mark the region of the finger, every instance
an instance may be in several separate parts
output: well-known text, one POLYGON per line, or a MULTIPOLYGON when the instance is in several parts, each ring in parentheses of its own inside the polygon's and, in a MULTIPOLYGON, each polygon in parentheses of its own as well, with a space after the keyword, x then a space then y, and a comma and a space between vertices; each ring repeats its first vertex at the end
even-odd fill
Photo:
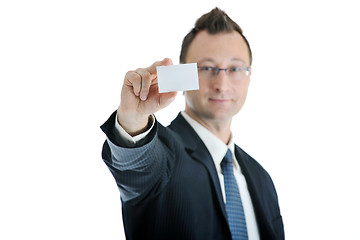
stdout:
POLYGON ((166 58, 161 61, 154 62, 150 67, 146 68, 146 70, 150 72, 152 74, 156 74, 156 67, 161 66, 166 66, 173 65, 173 63, 171 59, 170 58, 166 58))
POLYGON ((141 75, 141 86, 139 95, 141 100, 146 100, 148 95, 151 83, 151 82, 155 76, 156 75, 153 75, 145 69, 137 69, 136 72, 141 75))
POLYGON ((124 83, 130 87, 134 88, 133 89, 134 94, 137 96, 139 96, 141 88, 141 82, 142 78, 140 74, 135 71, 129 71, 125 76, 125 81, 124 83))

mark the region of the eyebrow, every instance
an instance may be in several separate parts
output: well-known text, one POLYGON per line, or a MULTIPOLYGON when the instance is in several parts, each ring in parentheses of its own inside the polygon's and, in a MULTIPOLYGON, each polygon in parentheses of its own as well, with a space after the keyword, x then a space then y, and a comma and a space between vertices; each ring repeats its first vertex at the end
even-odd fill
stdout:
POLYGON ((239 61, 245 64, 245 61, 239 58, 234 58, 230 60, 233 61, 239 61))
POLYGON ((208 62, 215 63, 215 61, 213 59, 209 58, 206 58, 202 59, 198 62, 200 63, 204 62, 208 62))
MULTIPOLYGON (((200 63, 207 62, 212 62, 210 63, 216 64, 216 61, 211 58, 206 58, 202 59, 198 62, 200 63)), ((245 61, 241 60, 243 59, 237 58, 233 58, 232 57, 231 62, 235 61, 243 63, 244 65, 246 64, 245 61)))

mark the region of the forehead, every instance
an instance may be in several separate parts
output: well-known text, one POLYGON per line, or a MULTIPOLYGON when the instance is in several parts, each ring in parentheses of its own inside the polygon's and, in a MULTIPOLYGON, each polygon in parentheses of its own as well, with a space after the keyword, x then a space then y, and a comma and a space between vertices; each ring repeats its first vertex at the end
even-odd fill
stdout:
POLYGON ((250 61, 249 51, 246 43, 242 36, 238 32, 234 31, 227 33, 210 34, 206 31, 200 31, 196 36, 190 45, 188 50, 186 62, 197 62, 202 61, 205 59, 211 59, 215 62, 219 64, 228 62, 234 59, 238 59, 244 62, 244 64, 249 65, 250 61))

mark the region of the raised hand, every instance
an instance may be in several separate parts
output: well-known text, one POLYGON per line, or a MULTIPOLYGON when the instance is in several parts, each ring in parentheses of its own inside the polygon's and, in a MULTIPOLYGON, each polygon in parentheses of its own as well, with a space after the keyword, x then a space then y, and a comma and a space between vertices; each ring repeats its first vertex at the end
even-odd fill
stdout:
POLYGON ((131 135, 135 135, 144 131, 148 123, 149 114, 150 115, 166 107, 175 99, 177 92, 163 93, 158 93, 158 83, 156 69, 157 66, 165 66, 172 65, 171 59, 165 58, 164 60, 155 62, 150 66, 146 68, 139 68, 134 71, 129 71, 125 76, 121 94, 121 101, 117 113, 118 120, 123 129, 131 135))

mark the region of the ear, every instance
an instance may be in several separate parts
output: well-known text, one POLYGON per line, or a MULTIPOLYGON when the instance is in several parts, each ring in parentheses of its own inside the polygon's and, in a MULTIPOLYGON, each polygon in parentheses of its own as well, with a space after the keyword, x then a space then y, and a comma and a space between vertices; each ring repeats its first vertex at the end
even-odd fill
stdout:
POLYGON ((250 77, 252 73, 252 68, 250 66, 249 69, 248 77, 250 77))

